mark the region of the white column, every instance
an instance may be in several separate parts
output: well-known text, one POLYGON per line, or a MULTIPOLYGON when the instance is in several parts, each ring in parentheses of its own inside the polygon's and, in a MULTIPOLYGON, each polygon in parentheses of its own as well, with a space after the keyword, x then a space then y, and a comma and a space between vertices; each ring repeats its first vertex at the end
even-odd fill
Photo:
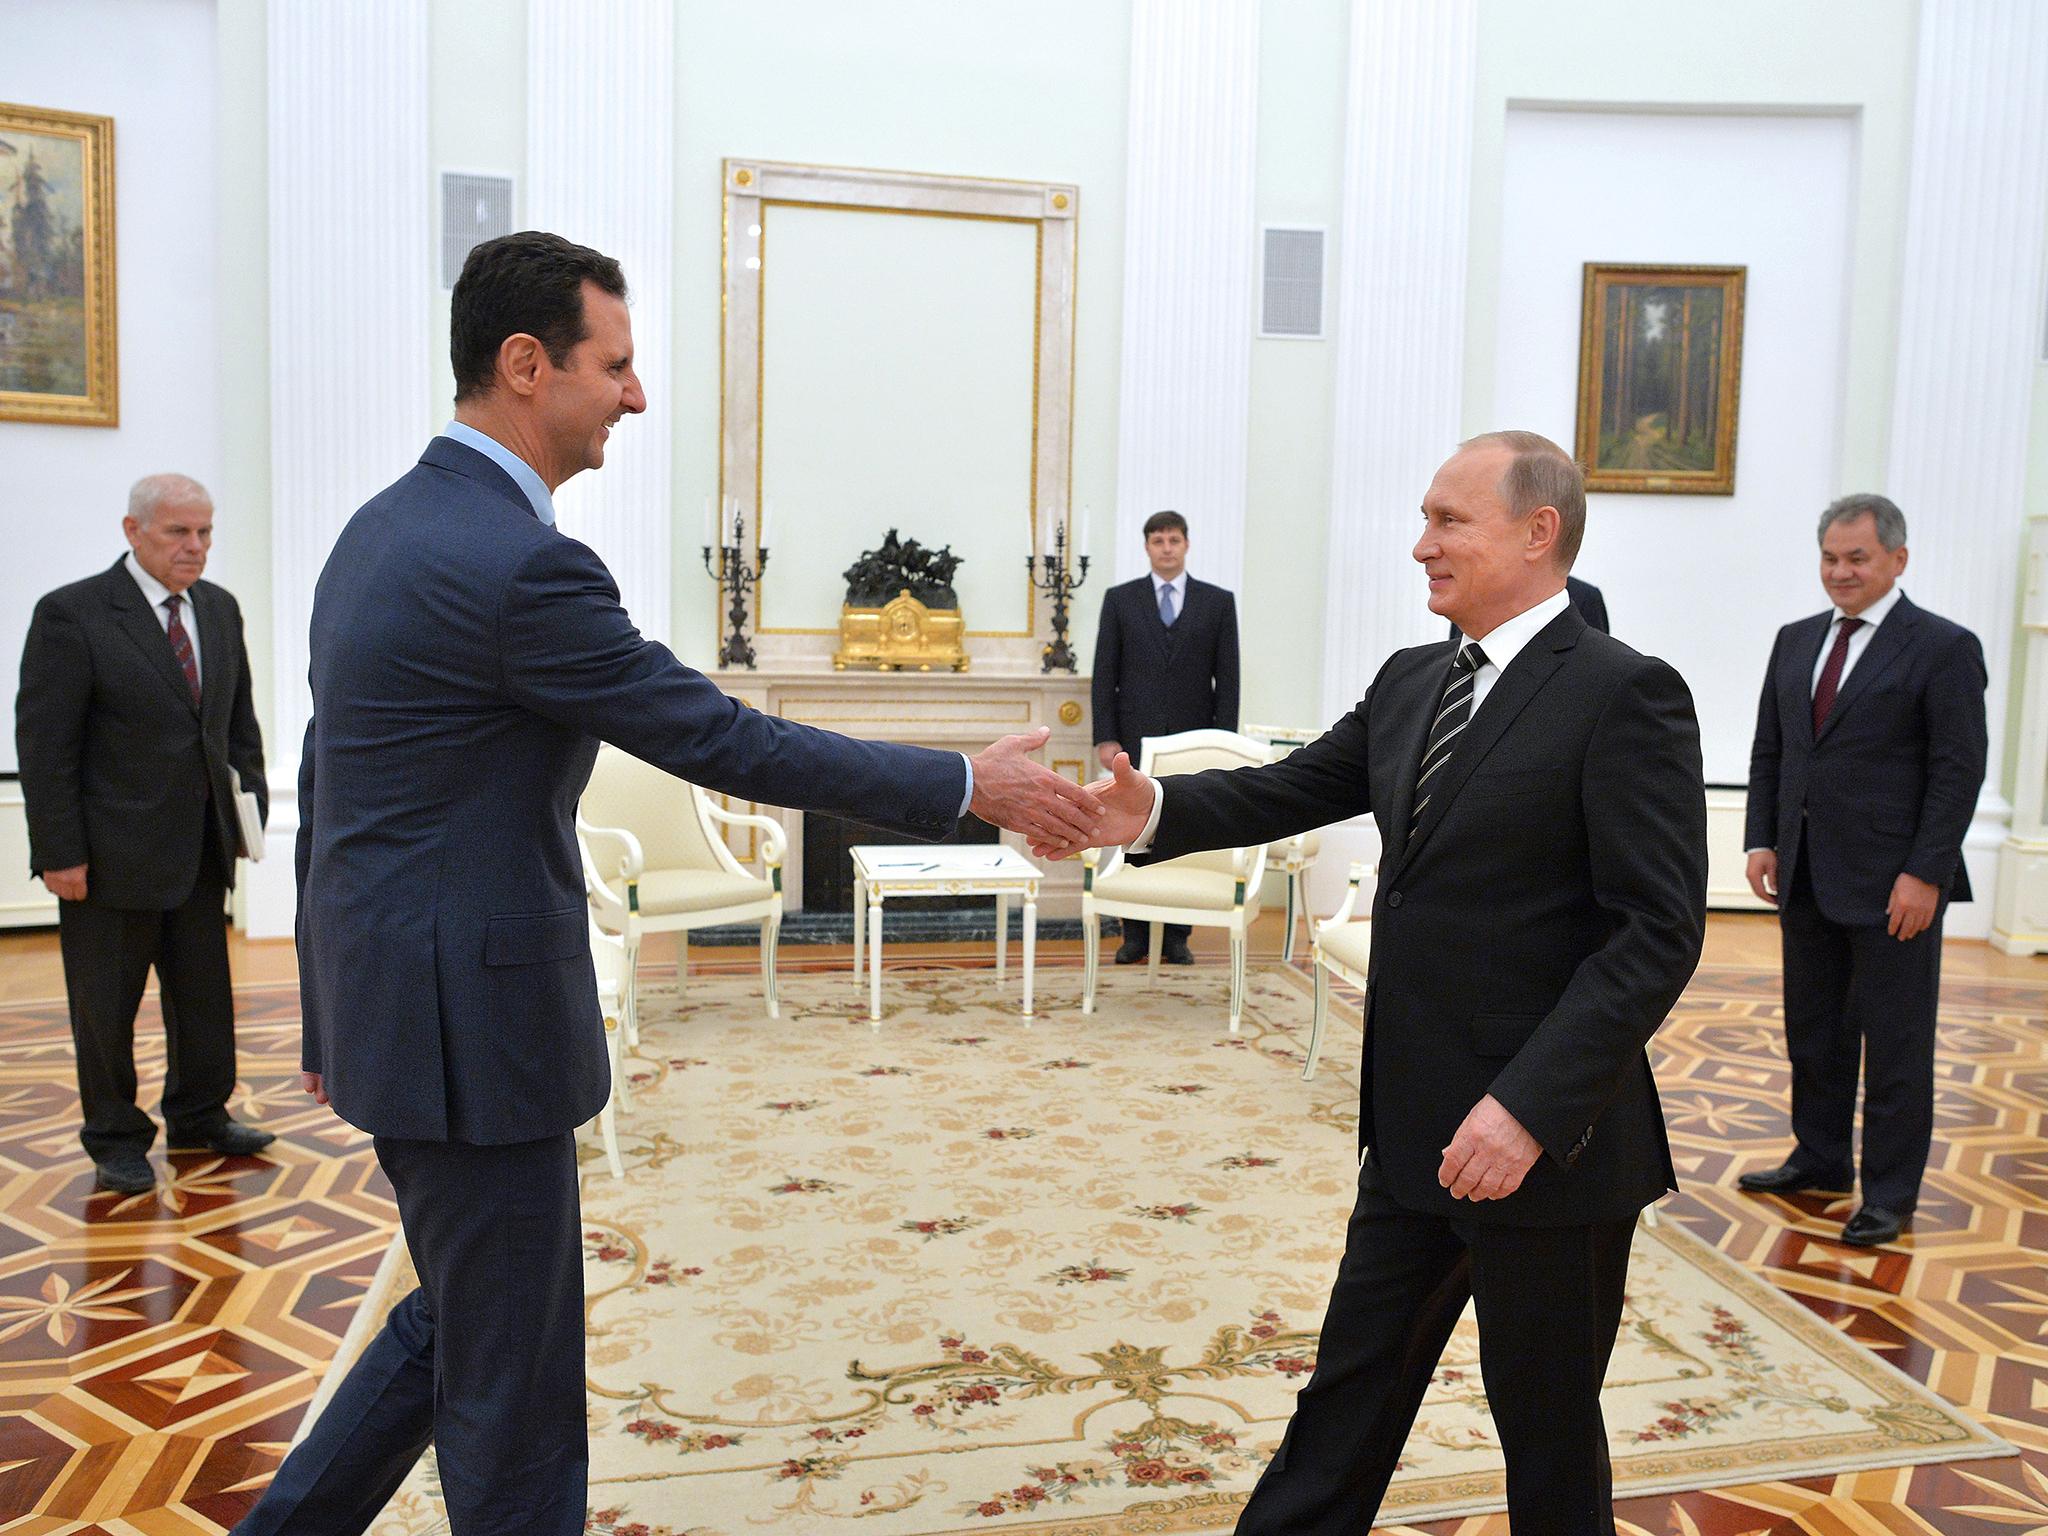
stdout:
POLYGON ((1426 587, 1408 553, 1420 531, 1419 506, 1430 477, 1460 437, 1476 35, 1475 0, 1354 0, 1351 16, 1344 194, 1340 228, 1336 324, 1335 440, 1326 584, 1323 718, 1330 721, 1354 705, 1391 650, 1444 636, 1447 626, 1426 611, 1426 587))
POLYGON ((582 473, 557 492, 559 526, 595 549, 617 580, 625 605, 645 636, 671 643, 672 418, 671 345, 674 185, 674 41, 672 0, 528 0, 526 223, 602 251, 622 262, 629 287, 636 369, 649 400, 648 412, 615 428, 601 469, 582 473))
POLYGON ((244 911, 252 935, 291 931, 291 838, 297 826, 292 790, 311 703, 307 684, 308 626, 316 581, 337 533, 354 509, 414 464, 431 431, 429 285, 432 281, 427 111, 428 0, 353 0, 347 5, 275 5, 268 10, 268 144, 270 400, 274 738, 269 744, 273 806, 266 863, 253 869, 244 911))
POLYGON ((1242 572, 1251 342, 1255 318, 1255 165, 1259 40, 1259 0, 1134 0, 1132 16, 1117 502, 1113 567, 1121 580, 1146 571, 1140 528, 1150 513, 1171 507, 1190 522, 1192 573, 1235 590, 1242 572))
POLYGON ((1965 850, 1978 901, 1952 911, 1946 931, 1976 937, 1988 932, 1997 849, 2010 823, 2011 807, 2000 792, 2024 511, 2024 491, 2048 207, 2048 11, 2037 0, 1944 0, 1921 9, 1896 375, 1886 490, 1907 515, 1913 558, 1903 584, 1917 603, 1973 630, 1983 642, 1990 679, 1987 701, 1991 748, 1988 779, 1965 850))

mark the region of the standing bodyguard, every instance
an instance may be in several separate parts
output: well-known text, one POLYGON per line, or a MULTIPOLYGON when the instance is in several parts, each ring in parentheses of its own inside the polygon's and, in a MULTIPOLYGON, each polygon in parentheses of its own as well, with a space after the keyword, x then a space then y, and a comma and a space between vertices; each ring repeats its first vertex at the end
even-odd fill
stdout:
POLYGON ((1237 1527, 1238 1536, 1353 1536, 1371 1525, 1443 1348, 1468 1298, 1476 1303, 1484 1384, 1504 1457, 1514 1536, 1612 1536, 1611 1473, 1598 1395, 1621 1317, 1631 1238, 1639 1211, 1674 1185, 1664 1123, 1644 1048, 1691 976, 1704 939, 1706 858, 1701 748, 1691 697, 1675 670, 1589 627, 1564 591, 1586 518, 1582 473, 1556 445, 1530 432, 1475 437, 1439 469, 1423 501, 1424 530, 1412 553, 1428 574, 1429 606, 1468 638, 1395 652, 1358 705, 1319 740, 1271 766, 1147 780, 1117 756, 1099 837, 1155 858, 1286 836, 1370 810, 1383 836, 1361 1084, 1359 1190, 1310 1382, 1237 1527))
POLYGON ((1987 767, 1986 667, 1976 635, 1915 605, 1896 584, 1908 562, 1905 518, 1885 496, 1858 493, 1830 504, 1820 521, 1821 579, 1833 608, 1780 629, 1767 670, 1753 748, 1747 811, 1748 881, 1759 898, 1779 907, 1795 1148, 1781 1167, 1742 1175, 1738 1184, 1751 1192, 1849 1191, 1854 1170, 1852 1134, 1860 1057, 1864 1082, 1862 1201, 1842 1231, 1845 1242, 1871 1247, 1896 1240, 1914 1211, 1932 1139, 1934 1050, 1943 922, 1948 901, 1972 897, 1961 848, 1987 767))
MULTIPOLYGON (((1180 513, 1169 510, 1153 513, 1143 525, 1150 574, 1106 590, 1098 629, 1092 686, 1093 722, 1099 760, 1106 770, 1121 751, 1137 761, 1145 738, 1204 728, 1236 731, 1239 721, 1239 641, 1233 593, 1187 575, 1188 525, 1180 513)), ((1126 919, 1116 964, 1142 963, 1149 955, 1150 924, 1126 919)), ((1161 960, 1173 964, 1192 964, 1187 925, 1168 924, 1163 931, 1161 960)))
POLYGON ((215 513, 205 488, 184 475, 159 473, 134 484, 122 526, 131 551, 105 572, 49 593, 37 604, 23 648, 16 743, 35 873, 59 900, 60 938, 84 1123, 81 1137, 102 1188, 137 1195, 156 1185, 147 1155, 157 1128, 137 1102, 133 1025, 150 969, 158 974, 168 1047, 162 1106, 170 1147, 249 1155, 272 1142, 272 1134, 232 1121, 226 1107, 236 1081, 233 1005, 223 909, 241 843, 233 774, 267 813, 267 789, 239 608, 229 592, 203 579, 215 513))
POLYGON ((625 281, 617 261, 547 233, 527 232, 484 243, 471 252, 450 301, 456 416, 411 471, 359 509, 342 532, 317 585, 310 638, 313 709, 301 760, 298 929, 307 1091, 373 1137, 419 1276, 238 1532, 343 1536, 366 1528, 431 1441, 452 1528, 463 1536, 576 1536, 585 1529, 587 1454, 579 1194, 572 1130, 599 1112, 610 1088, 572 815, 602 739, 716 792, 873 822, 936 839, 966 813, 1040 837, 1095 825, 1092 795, 1025 757, 1048 733, 1011 737, 977 756, 851 740, 747 709, 635 629, 600 558, 554 528, 553 491, 579 471, 601 467, 613 427, 648 404, 635 374, 625 281))

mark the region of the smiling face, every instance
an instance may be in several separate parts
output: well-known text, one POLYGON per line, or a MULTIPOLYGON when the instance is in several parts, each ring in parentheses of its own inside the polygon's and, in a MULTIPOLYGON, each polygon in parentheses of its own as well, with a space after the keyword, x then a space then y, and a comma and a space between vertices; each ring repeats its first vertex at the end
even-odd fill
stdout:
POLYGON ((1476 639, 1564 587, 1564 572, 1557 566, 1555 553, 1560 526, 1558 510, 1545 506, 1516 518, 1500 490, 1512 457, 1510 449, 1484 443, 1457 452, 1438 470, 1423 500, 1424 531, 1411 553, 1427 572, 1430 611, 1455 622, 1465 634, 1476 639))
POLYGON ((210 549, 214 516, 212 504, 203 494, 168 495, 161 499, 146 523, 131 515, 123 518, 123 530, 141 567, 171 592, 183 593, 202 576, 210 549))
POLYGON ((1851 618, 1858 615, 1885 596, 1893 587, 1907 565, 1908 552, 1903 543, 1897 550, 1886 550, 1880 541, 1875 515, 1865 513, 1857 517, 1835 521, 1828 526, 1821 539, 1821 576, 1829 601, 1851 618))
POLYGON ((1179 528, 1166 527, 1146 535, 1146 549, 1152 570, 1161 580, 1170 582, 1178 578, 1185 569, 1188 547, 1187 537, 1179 528))
POLYGON ((552 488, 583 470, 601 467, 611 429, 624 415, 644 412, 647 401, 633 367, 633 345, 628 308, 623 300, 585 280, 582 291, 586 336, 570 350, 563 366, 557 368, 539 351, 532 395, 553 472, 542 473, 552 488))

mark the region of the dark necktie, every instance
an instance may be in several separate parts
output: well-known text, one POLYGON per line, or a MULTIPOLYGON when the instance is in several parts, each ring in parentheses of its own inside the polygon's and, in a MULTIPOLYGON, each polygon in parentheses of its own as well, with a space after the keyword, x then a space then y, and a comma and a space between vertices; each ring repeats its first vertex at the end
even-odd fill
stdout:
POLYGON ((1812 701, 1813 727, 1817 736, 1834 707, 1846 661, 1851 636, 1866 622, 1858 618, 1846 618, 1840 621, 1836 638, 1816 685, 1812 701))
POLYGON ((194 705, 199 705, 201 694, 200 680, 194 651, 180 615, 183 594, 172 594, 163 601, 169 613, 167 632, 174 657, 182 670, 194 705))
POLYGON ((1457 739, 1471 721, 1477 670, 1488 661, 1477 642, 1467 642, 1457 653, 1422 757, 1409 829, 1411 839, 1440 780, 1440 772, 1452 755, 1457 739))
POLYGON ((1170 628, 1174 625, 1176 617, 1174 602, 1174 588, 1170 585, 1162 585, 1159 589, 1158 601, 1159 615, 1164 626, 1170 628))

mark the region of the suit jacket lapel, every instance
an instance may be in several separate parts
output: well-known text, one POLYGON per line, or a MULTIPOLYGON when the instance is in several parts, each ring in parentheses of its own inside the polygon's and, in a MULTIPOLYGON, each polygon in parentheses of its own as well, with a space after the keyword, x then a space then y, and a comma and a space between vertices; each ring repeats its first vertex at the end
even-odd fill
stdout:
POLYGON ((1918 624, 1919 612, 1902 593, 1898 603, 1872 636, 1867 647, 1840 687, 1834 704, 1817 738, 1825 739, 1853 703, 1907 647, 1918 624))
MULTIPOLYGON (((1575 608, 1569 607, 1528 642, 1491 688, 1433 783, 1427 808, 1398 859, 1397 872, 1408 863, 1446 815, 1448 807, 1510 725, 1558 669, 1587 626, 1575 608)), ((1409 769, 1408 799, 1412 802, 1422 743, 1419 738, 1415 755, 1417 766, 1409 769)), ((1425 711, 1425 732, 1430 711, 1425 711)))
MULTIPOLYGON (((198 707, 194 702, 183 672, 172 653, 165 629, 157 621, 140 589, 121 563, 117 563, 107 580, 106 591, 118 624, 143 654, 145 659, 173 690, 179 702, 197 713, 198 707)), ((202 647, 207 638, 202 634, 202 647)))
MULTIPOLYGON (((1404 834, 1411 817, 1423 749, 1443 691, 1456 642, 1445 642, 1436 648, 1440 653, 1433 666, 1421 670, 1417 697, 1407 704, 1406 717, 1409 723, 1397 740, 1394 785, 1383 841, 1390 850, 1404 834)), ((1406 852, 1383 854, 1382 867, 1385 872, 1395 869, 1406 852)))
POLYGON ((230 647, 224 624, 225 616, 213 593, 205 592, 196 584, 189 592, 199 632, 199 655, 202 718, 217 710, 223 697, 223 691, 232 681, 227 672, 226 660, 230 647))
POLYGON ((1805 627, 1795 644, 1788 646, 1780 661, 1779 686, 1782 703, 1781 715, 1790 715, 1790 732, 1809 749, 1813 743, 1812 704, 1813 682, 1821 648, 1825 646, 1832 629, 1832 613, 1824 613, 1802 622, 1805 627))

